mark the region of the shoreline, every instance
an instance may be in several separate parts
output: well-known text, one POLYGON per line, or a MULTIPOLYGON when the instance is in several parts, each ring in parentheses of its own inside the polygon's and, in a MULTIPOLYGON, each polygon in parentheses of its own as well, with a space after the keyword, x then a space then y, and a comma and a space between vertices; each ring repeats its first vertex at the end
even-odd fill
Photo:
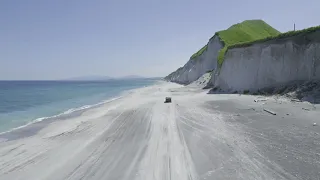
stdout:
POLYGON ((44 117, 40 117, 30 121, 20 126, 12 128, 8 130, 1 132, 0 133, 0 142, 9 141, 31 136, 37 134, 40 130, 44 128, 50 124, 56 121, 62 121, 66 119, 74 118, 79 116, 83 113, 92 109, 98 108, 105 105, 121 99, 126 97, 133 93, 137 90, 147 87, 153 86, 157 84, 162 81, 156 81, 152 84, 141 87, 127 90, 121 92, 117 95, 101 101, 97 103, 93 104, 85 105, 79 107, 71 108, 61 113, 52 116, 44 117))
POLYGON ((79 116, 83 113, 90 110, 91 109, 98 108, 104 105, 120 99, 126 97, 124 96, 120 96, 118 97, 112 98, 109 100, 104 101, 93 105, 92 106, 88 105, 83 106, 78 108, 71 108, 75 110, 70 112, 71 109, 68 110, 64 112, 53 116, 47 117, 38 118, 24 125, 8 130, 9 131, 0 132, 0 142, 3 142, 3 138, 6 141, 10 141, 22 138, 29 137, 36 134, 42 129, 54 122, 57 121, 62 121, 66 119, 74 118, 79 116), (90 106, 91 107, 86 107, 86 106, 90 106))
POLYGON ((61 180, 68 179, 72 180, 85 179, 91 180, 110 179, 136 180, 147 179, 192 179, 239 179, 239 171, 242 175, 242 179, 293 179, 298 176, 302 179, 319 179, 320 158, 318 150, 320 146, 320 124, 319 118, 320 114, 319 105, 314 108, 306 103, 295 103, 282 99, 266 98, 260 101, 257 96, 230 94, 210 94, 206 91, 163 81, 154 85, 136 89, 129 95, 98 107, 85 111, 79 116, 51 122, 43 121, 30 127, 29 131, 16 137, 10 137, 11 141, 0 142, 0 180, 14 179, 35 180, 33 179, 61 180), (165 97, 172 97, 172 103, 164 103, 165 97), (38 130, 34 135, 26 134, 38 130), (269 110, 275 114, 267 113, 265 109, 269 110), (229 171, 234 168, 238 171, 229 171))

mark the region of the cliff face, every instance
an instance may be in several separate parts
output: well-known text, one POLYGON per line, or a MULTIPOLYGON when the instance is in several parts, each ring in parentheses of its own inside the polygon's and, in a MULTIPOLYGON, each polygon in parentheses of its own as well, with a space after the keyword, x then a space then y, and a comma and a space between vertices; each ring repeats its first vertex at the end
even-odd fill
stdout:
POLYGON ((217 68, 217 60, 218 52, 222 47, 223 49, 223 45, 218 36, 214 36, 208 43, 207 45, 207 49, 199 56, 195 58, 190 59, 183 67, 172 73, 165 78, 166 80, 182 84, 189 84, 197 79, 207 72, 213 70, 217 68))
POLYGON ((225 58, 221 68, 211 80, 211 82, 214 86, 219 87, 223 90, 228 91, 255 90, 266 87, 274 87, 281 84, 282 85, 299 80, 303 81, 316 79, 320 79, 320 31, 314 32, 281 39, 267 41, 267 42, 255 44, 248 47, 229 49, 225 55, 225 58))
POLYGON ((240 91, 247 90, 254 91, 263 88, 281 86, 288 84, 294 81, 320 80, 320 26, 306 29, 299 31, 294 31, 280 34, 279 32, 261 20, 248 20, 234 25, 227 29, 222 31, 216 32, 214 37, 210 39, 206 47, 199 50, 192 57, 185 65, 169 75, 164 79, 181 84, 189 84, 196 80, 208 71, 212 71, 211 78, 206 87, 214 86, 225 91, 240 91), (218 68, 218 58, 221 65, 218 68))

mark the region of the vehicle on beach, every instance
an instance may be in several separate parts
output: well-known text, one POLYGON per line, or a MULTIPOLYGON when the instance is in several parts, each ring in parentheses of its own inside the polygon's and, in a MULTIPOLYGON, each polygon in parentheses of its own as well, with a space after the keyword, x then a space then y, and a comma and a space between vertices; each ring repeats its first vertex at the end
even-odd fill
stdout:
POLYGON ((164 104, 165 103, 171 103, 172 99, 171 101, 171 97, 166 97, 165 100, 164 104))

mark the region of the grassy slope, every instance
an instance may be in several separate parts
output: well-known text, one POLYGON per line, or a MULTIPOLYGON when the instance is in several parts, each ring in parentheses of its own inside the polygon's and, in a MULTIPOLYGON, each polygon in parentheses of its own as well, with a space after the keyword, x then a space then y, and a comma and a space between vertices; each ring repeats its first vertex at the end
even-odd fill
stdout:
POLYGON ((248 20, 246 21, 241 22, 243 23, 236 24, 232 26, 226 30, 220 31, 216 33, 224 43, 225 44, 224 48, 220 50, 218 57, 218 64, 221 66, 223 62, 225 53, 229 46, 231 46, 237 44, 249 42, 254 41, 261 39, 266 39, 264 38, 275 36, 280 34, 281 33, 263 21, 261 20, 248 20))
MULTIPOLYGON (((224 57, 224 55, 229 46, 242 43, 249 42, 268 37, 273 36, 280 34, 280 32, 273 28, 262 20, 247 20, 232 26, 226 30, 220 31, 215 33, 215 35, 218 35, 223 42, 224 44, 224 48, 219 52, 218 59, 219 65, 221 65, 223 61, 224 57)), ((205 46, 191 56, 191 60, 199 56, 207 49, 207 45, 205 45, 205 46)))
POLYGON ((291 31, 284 33, 282 33, 278 35, 267 37, 262 39, 258 39, 256 40, 243 43, 238 43, 228 47, 228 49, 232 48, 245 47, 249 46, 255 43, 260 43, 265 42, 269 40, 273 40, 278 39, 290 37, 298 35, 303 34, 311 33, 316 31, 320 31, 320 26, 315 26, 317 27, 311 27, 306 29, 295 31, 291 31))
POLYGON ((192 55, 190 59, 192 59, 199 56, 207 49, 207 45, 206 45, 203 47, 198 51, 192 55))
MULTIPOLYGON (((297 31, 290 31, 285 33, 281 33, 263 21, 261 20, 248 20, 232 26, 226 30, 220 31, 215 33, 215 35, 218 35, 225 44, 224 48, 220 50, 218 57, 218 62, 221 67, 224 59, 224 56, 227 50, 233 48, 245 47, 250 46, 255 43, 261 43, 270 40, 285 38, 317 31, 320 31, 320 26, 312 27, 305 29, 297 31)), ((191 60, 192 59, 200 55, 207 49, 207 45, 206 45, 191 56, 191 60)))

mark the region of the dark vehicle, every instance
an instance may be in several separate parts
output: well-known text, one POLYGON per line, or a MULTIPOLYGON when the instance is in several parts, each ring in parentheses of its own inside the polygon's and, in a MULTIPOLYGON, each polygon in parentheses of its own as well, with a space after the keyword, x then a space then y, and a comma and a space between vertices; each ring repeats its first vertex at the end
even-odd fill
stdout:
POLYGON ((167 97, 166 96, 164 104, 165 103, 171 103, 171 97, 167 97))

